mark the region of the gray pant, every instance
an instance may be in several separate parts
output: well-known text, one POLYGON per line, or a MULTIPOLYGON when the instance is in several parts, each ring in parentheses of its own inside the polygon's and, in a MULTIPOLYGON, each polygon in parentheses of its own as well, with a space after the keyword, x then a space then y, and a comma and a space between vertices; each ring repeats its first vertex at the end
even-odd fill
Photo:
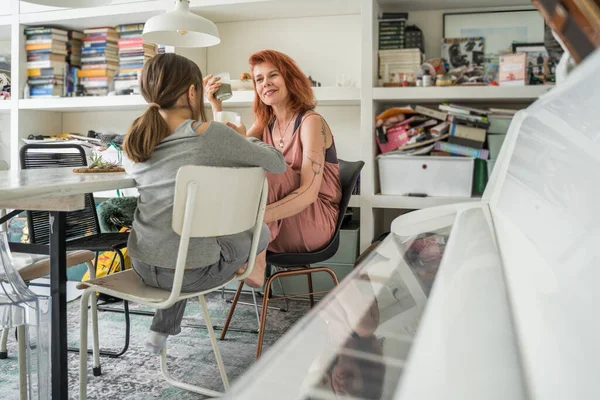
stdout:
MULTIPOLYGON (((221 256, 218 262, 210 266, 190 269, 185 269, 182 286, 182 292, 197 292, 216 287, 230 280, 238 269, 248 262, 252 237, 249 231, 238 234, 219 237, 217 240, 221 247, 221 256)), ((172 290, 175 269, 154 266, 131 257, 132 267, 146 285, 166 290, 172 290)), ((150 329, 155 332, 171 335, 175 335, 181 333, 181 325, 187 301, 183 300, 166 309, 157 309, 150 329)), ((268 244, 270 233, 267 226, 263 224, 258 246, 257 255, 265 250, 268 244)))

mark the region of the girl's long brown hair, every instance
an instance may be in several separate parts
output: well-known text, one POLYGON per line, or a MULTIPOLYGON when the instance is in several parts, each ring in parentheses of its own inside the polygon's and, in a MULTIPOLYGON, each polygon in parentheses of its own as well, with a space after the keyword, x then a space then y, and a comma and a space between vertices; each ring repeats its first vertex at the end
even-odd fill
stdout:
MULTIPOLYGON (((256 85, 253 70, 256 65, 267 62, 272 64, 282 75, 290 97, 290 106, 294 113, 299 113, 315 109, 316 103, 310 81, 292 58, 280 52, 272 50, 264 50, 251 55, 249 59, 250 69, 253 80, 255 92, 256 92, 256 85)), ((274 120, 274 115, 272 107, 268 106, 262 102, 257 93, 255 93, 253 109, 256 117, 256 123, 259 129, 263 129, 274 120)))
MULTIPOLYGON (((141 94, 148 103, 155 103, 162 109, 170 109, 176 106, 178 99, 188 91, 191 85, 194 85, 198 93, 200 104, 199 111, 188 105, 192 111, 192 119, 206 122, 206 116, 203 103, 202 74, 198 66, 190 60, 174 53, 158 54, 147 62, 142 72, 140 86, 141 94)), ((169 127, 156 106, 150 106, 144 113, 134 121, 128 132, 124 141, 124 151, 133 162, 144 162, 148 160, 157 145, 170 134, 169 127)))

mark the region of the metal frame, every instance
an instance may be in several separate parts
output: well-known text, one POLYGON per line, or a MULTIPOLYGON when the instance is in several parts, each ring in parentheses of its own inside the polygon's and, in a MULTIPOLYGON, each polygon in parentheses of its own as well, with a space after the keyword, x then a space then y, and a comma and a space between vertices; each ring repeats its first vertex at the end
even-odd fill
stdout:
MULTIPOLYGON (((320 267, 312 268, 309 266, 301 266, 300 269, 286 270, 280 269, 274 274, 268 277, 265 286, 265 294, 263 297, 262 309, 259 324, 259 333, 257 346, 256 357, 258 359, 262 352, 263 343, 266 324, 266 318, 269 306, 268 303, 274 299, 282 299, 286 300, 291 298, 304 297, 309 296, 310 308, 314 307, 314 295, 326 293, 330 291, 321 291, 315 292, 312 283, 312 274, 319 272, 327 272, 331 277, 335 287, 340 283, 334 271, 327 267, 320 267), (307 275, 309 292, 307 293, 291 295, 278 296, 274 298, 270 297, 271 289, 271 285, 274 280, 290 276, 298 276, 301 275, 307 275)), ((238 288, 234 297, 219 340, 224 340, 230 324, 243 287, 243 282, 239 283, 238 288)))

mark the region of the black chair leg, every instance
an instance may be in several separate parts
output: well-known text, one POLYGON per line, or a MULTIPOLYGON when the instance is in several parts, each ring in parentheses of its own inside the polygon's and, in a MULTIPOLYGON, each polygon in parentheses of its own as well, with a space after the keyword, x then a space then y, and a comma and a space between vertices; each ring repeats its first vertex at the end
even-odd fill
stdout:
POLYGON ((310 304, 310 308, 313 308, 314 306, 314 296, 312 293, 314 292, 313 287, 312 275, 313 274, 309 273, 307 275, 308 284, 309 300, 310 304))

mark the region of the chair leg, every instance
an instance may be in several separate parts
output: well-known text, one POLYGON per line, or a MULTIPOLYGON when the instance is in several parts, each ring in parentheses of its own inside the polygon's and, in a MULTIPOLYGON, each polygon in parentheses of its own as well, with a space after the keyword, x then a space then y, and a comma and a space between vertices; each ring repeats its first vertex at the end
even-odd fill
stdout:
POLYGON ((19 325, 17 328, 18 350, 18 362, 19 384, 20 400, 28 400, 28 379, 27 356, 27 352, 26 325, 19 325))
MULTIPOLYGON (((95 293, 93 293, 93 298, 91 299, 92 305, 91 304, 92 326, 92 330, 93 352, 92 350, 93 358, 93 376, 101 376, 101 367, 99 357, 100 353, 99 348, 98 318, 97 305, 97 299, 95 293)), ((87 344, 86 349, 87 351, 87 344)))
MULTIPOLYGON (((123 311, 125 318, 125 343, 123 347, 120 351, 114 351, 98 350, 98 354, 112 358, 117 358, 124 354, 128 349, 130 341, 130 332, 131 328, 130 315, 128 301, 123 301, 124 310, 123 311)), ((92 304, 92 308, 96 308, 92 312, 94 334, 98 337, 97 310, 98 310, 96 297, 94 297, 92 304)), ((86 262, 90 276, 90 280, 96 278, 96 269, 94 264, 90 262, 86 262)), ((99 361, 94 363, 94 375, 97 376, 101 375, 99 361)), ((115 251, 120 256, 121 266, 125 262, 122 253, 118 250, 115 251)), ((77 352, 80 350, 76 348, 69 348, 69 351, 77 352)), ((93 353, 92 351, 87 350, 88 354, 93 353)), ((96 261, 98 257, 98 252, 96 252, 96 261)), ((94 345, 96 344, 98 339, 95 339, 94 345)))
POLYGON ((211 397, 221 397, 223 393, 218 392, 178 381, 172 378, 168 371, 167 364, 167 343, 165 343, 162 349, 161 354, 160 361, 161 371, 166 381, 171 385, 178 388, 200 394, 211 397))
POLYGON ((232 303, 224 325, 220 336, 220 340, 224 340, 231 321, 233 314, 241 293, 244 283, 243 281, 240 281, 238 288, 232 301, 232 303))
POLYGON ((284 300, 285 307, 283 308, 279 308, 279 310, 283 312, 287 312, 289 309, 289 300, 286 296, 285 290, 280 278, 277 278, 277 281, 280 287, 282 295, 285 297, 284 300))
POLYGON ((255 311, 257 319, 258 329, 259 332, 261 327, 260 322, 260 315, 258 309, 258 305, 256 297, 256 292, 254 288, 252 288, 252 294, 255 311))
POLYGON ((81 307, 80 314, 80 331, 79 374, 80 381, 79 394, 80 392, 79 399, 84 400, 87 398, 87 341, 88 319, 88 313, 89 297, 95 291, 92 289, 86 289, 81 297, 80 306, 81 307))
POLYGON ((2 329, 0 340, 0 359, 6 359, 8 356, 7 347, 7 343, 9 334, 9 330, 9 328, 2 329))
POLYGON ((211 321, 210 316, 204 295, 199 295, 199 301, 202 307, 203 312, 209 335, 215 356, 219 369, 225 390, 229 389, 229 384, 226 372, 220 352, 218 344, 214 330, 211 321))
POLYGON ((310 308, 312 309, 314 306, 314 295, 312 294, 314 291, 313 287, 312 274, 310 273, 307 274, 308 286, 309 296, 310 308))
POLYGON ((268 294, 271 288, 271 285, 273 281, 273 277, 269 277, 266 282, 265 287, 265 295, 263 298, 263 303, 261 313, 260 329, 259 333, 257 346, 256 357, 258 359, 262 353, 262 349, 265 331, 266 331, 266 320, 268 309, 269 298, 268 294))

